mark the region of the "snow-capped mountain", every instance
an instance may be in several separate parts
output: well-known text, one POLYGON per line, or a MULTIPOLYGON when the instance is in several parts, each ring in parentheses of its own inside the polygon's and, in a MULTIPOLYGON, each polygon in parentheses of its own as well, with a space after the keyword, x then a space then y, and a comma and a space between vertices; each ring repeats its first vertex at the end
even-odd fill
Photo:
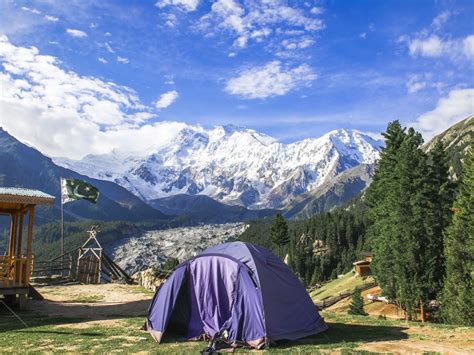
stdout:
POLYGON ((382 143, 358 131, 342 129, 332 131, 319 138, 304 140, 289 144, 283 144, 268 136, 249 129, 232 126, 219 126, 207 131, 198 127, 186 126, 177 133, 176 137, 149 154, 131 157, 121 152, 114 151, 104 155, 90 155, 79 161, 56 158, 56 163, 91 177, 113 181, 124 187, 145 201, 181 194, 199 194, 206 195, 224 203, 242 205, 253 209, 266 208, 278 208, 288 204, 299 195, 315 189, 344 171, 363 163, 372 164, 377 160, 382 143))

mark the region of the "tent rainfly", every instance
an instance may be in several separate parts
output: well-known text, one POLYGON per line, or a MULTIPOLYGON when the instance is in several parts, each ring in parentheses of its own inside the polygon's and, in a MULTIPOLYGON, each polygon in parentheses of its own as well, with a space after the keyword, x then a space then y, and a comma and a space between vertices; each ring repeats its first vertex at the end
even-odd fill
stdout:
POLYGON ((263 348, 270 342, 278 340, 293 340, 325 331, 327 326, 301 283, 286 264, 268 250, 248 243, 240 242, 231 242, 211 247, 199 255, 177 266, 172 274, 157 291, 150 307, 146 327, 156 341, 160 342, 165 331, 181 334, 188 339, 215 339, 224 337, 233 346, 246 345, 259 349, 263 348))

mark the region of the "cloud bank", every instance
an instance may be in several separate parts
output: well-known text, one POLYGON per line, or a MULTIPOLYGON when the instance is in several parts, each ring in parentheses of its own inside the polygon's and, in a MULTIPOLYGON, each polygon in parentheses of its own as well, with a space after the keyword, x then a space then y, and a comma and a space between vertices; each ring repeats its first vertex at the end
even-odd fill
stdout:
POLYGON ((61 63, 54 57, 40 54, 36 47, 25 48, 13 45, 6 36, 0 36, 0 61, 3 67, 0 73, 0 86, 2 90, 0 101, 0 126, 19 139, 37 148, 42 152, 52 157, 63 156, 77 160, 87 154, 104 154, 112 150, 134 152, 138 154, 151 152, 166 140, 173 138, 186 124, 174 122, 152 122, 156 118, 151 108, 142 104, 134 90, 111 82, 106 82, 97 78, 79 75, 74 72, 61 69, 61 63))

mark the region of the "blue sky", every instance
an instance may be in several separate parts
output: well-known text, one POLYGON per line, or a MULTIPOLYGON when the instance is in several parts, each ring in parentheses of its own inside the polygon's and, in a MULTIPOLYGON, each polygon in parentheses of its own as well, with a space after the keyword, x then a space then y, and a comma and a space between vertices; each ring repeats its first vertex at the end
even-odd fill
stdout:
POLYGON ((0 10, 0 31, 3 49, 0 55, 3 76, 0 126, 50 155, 59 155, 60 146, 74 138, 81 147, 69 152, 77 158, 88 152, 103 153, 117 144, 110 136, 133 134, 148 127, 160 127, 166 132, 160 122, 182 122, 207 128, 230 123, 255 129, 285 142, 319 136, 335 128, 352 128, 374 133, 382 132, 389 120, 400 119, 405 125, 413 125, 429 137, 474 112, 474 1, 303 1, 254 0, 62 1, 2 1, 0 10), (45 140, 43 129, 54 134, 53 142, 45 140), (79 139, 82 134, 96 135, 90 141, 79 139), (47 90, 48 81, 56 90, 47 90), (74 77, 83 79, 80 87, 74 77))

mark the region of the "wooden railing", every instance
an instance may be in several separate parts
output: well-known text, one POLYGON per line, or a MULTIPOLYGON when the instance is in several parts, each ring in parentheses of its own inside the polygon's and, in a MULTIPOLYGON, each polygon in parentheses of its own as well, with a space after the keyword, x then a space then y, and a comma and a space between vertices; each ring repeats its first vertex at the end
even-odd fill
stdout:
POLYGON ((21 287, 27 287, 29 283, 30 276, 33 268, 33 256, 29 259, 25 256, 0 256, 0 288, 21 287))
POLYGON ((35 261, 35 267, 32 273, 32 277, 50 277, 54 276, 71 277, 77 263, 75 259, 70 256, 66 256, 63 260, 59 259, 46 261, 35 261))

